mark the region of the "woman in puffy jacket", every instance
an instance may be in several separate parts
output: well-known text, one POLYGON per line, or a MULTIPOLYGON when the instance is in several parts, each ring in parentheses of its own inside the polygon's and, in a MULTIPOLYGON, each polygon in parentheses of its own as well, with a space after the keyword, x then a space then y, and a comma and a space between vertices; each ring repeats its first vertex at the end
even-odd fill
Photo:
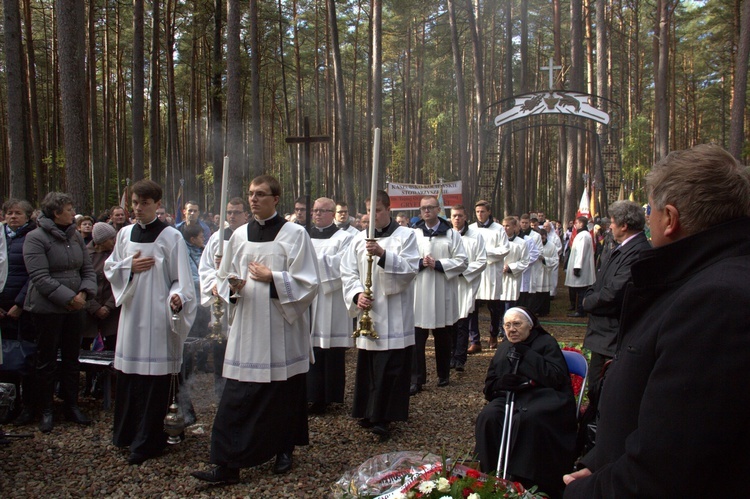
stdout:
POLYGON ((35 328, 38 332, 37 355, 35 370, 38 408, 41 412, 40 432, 49 433, 53 426, 53 414, 52 409, 58 349, 61 354, 60 393, 64 403, 64 416, 69 420, 79 424, 89 425, 91 421, 78 407, 79 363, 78 358, 84 324, 87 298, 96 294, 97 288, 96 277, 82 237, 77 230, 74 220, 75 212, 72 199, 67 193, 51 192, 42 201, 38 227, 27 235, 23 250, 25 264, 30 277, 30 285, 25 299, 24 310, 30 312, 35 328))

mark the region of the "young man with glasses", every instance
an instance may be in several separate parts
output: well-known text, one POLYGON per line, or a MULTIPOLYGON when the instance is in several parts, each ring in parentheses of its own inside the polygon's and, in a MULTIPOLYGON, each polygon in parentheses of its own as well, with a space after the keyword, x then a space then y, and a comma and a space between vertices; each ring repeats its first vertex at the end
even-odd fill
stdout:
POLYGON ((281 194, 280 184, 274 177, 263 175, 254 179, 249 186, 248 198, 253 218, 248 224, 239 228, 231 236, 217 273, 218 293, 225 301, 236 300, 236 308, 228 336, 223 371, 226 382, 213 425, 210 462, 216 466, 208 471, 194 471, 192 476, 213 484, 227 484, 239 482, 241 468, 263 464, 275 456, 274 474, 288 473, 291 469, 294 446, 309 443, 306 400, 306 374, 309 370, 310 334, 309 308, 317 292, 319 279, 315 254, 311 241, 303 227, 286 221, 276 210, 281 194))
POLYGON ((345 231, 349 233, 353 236, 357 234, 359 230, 351 224, 352 219, 349 214, 348 204, 340 200, 336 205, 335 210, 335 223, 340 229, 345 231))
POLYGON ((458 276, 468 267, 468 257, 463 247, 461 235, 452 229, 448 222, 438 217, 439 205, 437 198, 433 196, 425 196, 420 201, 420 211, 422 218, 414 227, 420 256, 419 272, 415 281, 415 298, 414 305, 415 327, 415 345, 412 367, 410 395, 415 395, 422 390, 427 378, 425 352, 426 342, 431 329, 434 338, 436 365, 438 377, 437 387, 447 386, 449 382, 452 338, 454 334, 454 324, 459 320, 458 289, 458 276))

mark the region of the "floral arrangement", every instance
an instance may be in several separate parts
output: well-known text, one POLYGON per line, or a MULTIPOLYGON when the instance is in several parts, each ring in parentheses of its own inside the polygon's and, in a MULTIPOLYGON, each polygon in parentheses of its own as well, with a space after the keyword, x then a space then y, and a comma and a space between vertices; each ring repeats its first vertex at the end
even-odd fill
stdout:
POLYGON ((465 465, 453 463, 445 457, 441 458, 433 454, 422 455, 412 452, 398 452, 374 457, 355 470, 348 473, 334 485, 334 498, 347 499, 497 499, 501 498, 516 499, 531 499, 548 497, 541 493, 535 492, 536 486, 527 491, 520 483, 501 479, 485 474, 465 465))

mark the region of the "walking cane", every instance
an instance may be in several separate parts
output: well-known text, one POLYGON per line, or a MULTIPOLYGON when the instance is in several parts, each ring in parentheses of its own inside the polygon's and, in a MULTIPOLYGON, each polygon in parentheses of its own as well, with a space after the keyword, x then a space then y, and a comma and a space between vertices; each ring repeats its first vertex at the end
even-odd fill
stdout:
MULTIPOLYGON (((506 479, 511 438, 512 422, 514 406, 514 398, 515 392, 508 390, 506 393, 506 398, 505 411, 496 472, 496 476, 500 476, 500 470, 502 464, 502 478, 506 479)), ((513 374, 517 374, 519 360, 521 355, 517 353, 514 347, 511 347, 508 352, 507 357, 511 364, 513 374)))

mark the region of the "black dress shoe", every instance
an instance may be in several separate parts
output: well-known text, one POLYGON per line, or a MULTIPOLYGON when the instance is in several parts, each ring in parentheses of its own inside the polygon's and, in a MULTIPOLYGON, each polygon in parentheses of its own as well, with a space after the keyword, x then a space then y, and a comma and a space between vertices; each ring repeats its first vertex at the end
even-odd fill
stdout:
POLYGON ((368 428, 372 428, 374 424, 367 418, 362 418, 364 419, 360 419, 357 423, 360 427, 370 429, 368 428))
POLYGON ((63 411, 65 419, 72 422, 82 425, 90 425, 92 421, 82 412, 78 406, 67 406, 63 411))
POLYGON ((52 410, 42 410, 41 421, 38 428, 43 433, 50 433, 53 427, 53 415, 52 410))
POLYGON ((371 429, 372 433, 380 437, 381 442, 386 441, 390 439, 391 434, 388 427, 388 423, 375 423, 371 429))
POLYGON ((325 414, 327 410, 326 402, 312 402, 308 407, 308 414, 313 415, 318 415, 325 414))
POLYGON ((421 391, 422 391, 422 386, 419 384, 411 384, 409 394, 410 392, 410 396, 413 396, 417 394, 421 391))
POLYGON ((447 378, 439 378, 437 385, 439 387, 444 387, 449 385, 449 378, 445 377, 447 378))
POLYGON ((222 466, 217 466, 209 471, 195 471, 191 472, 192 476, 200 480, 216 485, 230 485, 239 483, 240 479, 240 470, 237 468, 230 468, 222 466))
POLYGON ((278 454, 277 454, 275 463, 273 469, 273 474, 283 474, 289 472, 292 468, 293 461, 291 452, 287 453, 283 452, 278 454))
POLYGON ((455 370, 459 372, 464 372, 465 370, 465 364, 463 363, 457 362, 456 365, 455 370))

